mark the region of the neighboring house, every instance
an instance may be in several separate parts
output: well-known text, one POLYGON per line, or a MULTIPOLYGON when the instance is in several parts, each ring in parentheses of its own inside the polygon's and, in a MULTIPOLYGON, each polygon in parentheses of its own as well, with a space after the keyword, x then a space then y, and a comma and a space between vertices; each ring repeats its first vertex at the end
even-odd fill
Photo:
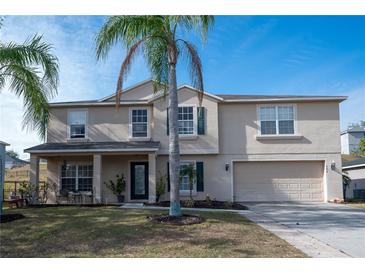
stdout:
MULTIPOLYGON (((273 96, 217 95, 206 93, 200 107, 196 89, 188 86, 178 87, 181 165, 192 164, 196 166, 197 176, 193 191, 194 199, 205 199, 206 195, 221 201, 325 201, 343 197, 342 188, 339 115, 339 103, 347 97, 329 96, 273 96)), ((95 191, 95 202, 115 202, 116 198, 103 182, 114 179, 117 174, 124 173, 127 179, 126 201, 155 202, 155 185, 160 176, 168 175, 168 126, 167 112, 168 100, 161 94, 153 94, 152 81, 145 81, 125 90, 121 98, 119 110, 115 106, 115 96, 111 95, 100 100, 56 103, 50 104, 51 117, 46 143, 24 150, 31 154, 31 180, 36 183, 39 157, 47 159, 49 181, 57 184, 59 188, 82 191, 95 191)), ((189 180, 185 176, 179 186, 182 199, 189 198, 189 180)), ((169 200, 168 185, 161 200, 169 200)))
POLYGON ((16 157, 12 157, 6 154, 5 157, 5 169, 9 169, 17 167, 20 167, 29 164, 29 162, 20 159, 16 157))
POLYGON ((365 138, 365 127, 355 127, 341 132, 341 153, 344 154, 350 154, 358 150, 360 141, 363 138, 365 138))
POLYGON ((365 200, 365 157, 363 157, 352 161, 343 163, 343 170, 350 179, 350 181, 347 188, 346 189, 346 195, 345 195, 347 199, 360 199, 365 200))

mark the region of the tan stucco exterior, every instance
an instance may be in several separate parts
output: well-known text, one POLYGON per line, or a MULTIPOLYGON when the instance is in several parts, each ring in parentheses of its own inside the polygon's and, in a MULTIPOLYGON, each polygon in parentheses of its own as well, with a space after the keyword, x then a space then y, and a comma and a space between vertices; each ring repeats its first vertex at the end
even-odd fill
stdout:
MULTIPOLYGON (((235 194, 235 173, 234 168, 239 162, 292 161, 300 162, 307 161, 316 161, 321 163, 323 188, 323 201, 342 197, 340 143, 339 110, 339 100, 288 100, 269 102, 267 100, 251 102, 228 102, 207 94, 204 98, 202 104, 206 111, 205 122, 205 134, 180 139, 181 160, 204 161, 204 192, 194 192, 194 199, 204 199, 206 195, 218 200, 229 201, 234 200, 235 194), (258 108, 260 104, 293 105, 295 110, 295 136, 261 137, 258 118, 258 108)), ((99 104, 81 105, 55 105, 51 107, 51 119, 48 131, 47 142, 55 143, 60 142, 68 142, 68 133, 67 118, 69 109, 86 109, 88 113, 86 142, 127 141, 131 140, 129 132, 130 107, 147 107, 149 112, 149 139, 160 142, 159 150, 152 156, 150 152, 131 153, 127 154, 117 153, 101 153, 101 182, 115 178, 115 174, 123 172, 127 179, 126 201, 131 201, 130 192, 130 161, 147 161, 154 169, 149 175, 149 181, 151 185, 159 179, 160 174, 166 174, 168 149, 168 137, 166 133, 166 119, 167 99, 162 97, 154 100, 151 82, 147 82, 128 91, 121 96, 123 102, 117 111, 114 104, 115 97, 108 97, 99 104), (129 105, 126 101, 133 101, 129 105)), ((59 183, 59 166, 64 161, 94 161, 93 155, 81 156, 60 155, 56 157, 45 154, 41 157, 48 159, 48 172, 49 180, 59 183)), ((179 104, 193 106, 195 111, 199 103, 196 91, 187 87, 179 89, 179 104)), ((102 202, 116 202, 116 198, 102 183, 101 194, 102 202)), ((150 202, 154 199, 152 186, 150 191, 151 195, 150 202)), ((168 200, 168 192, 160 198, 168 200)))

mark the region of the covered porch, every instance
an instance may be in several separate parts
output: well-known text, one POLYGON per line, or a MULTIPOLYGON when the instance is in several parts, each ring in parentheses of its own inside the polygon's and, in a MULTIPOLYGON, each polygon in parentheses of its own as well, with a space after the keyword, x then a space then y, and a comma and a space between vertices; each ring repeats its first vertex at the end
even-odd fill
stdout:
POLYGON ((31 154, 30 161, 31 159, 30 183, 36 186, 39 184, 39 160, 42 158, 47 160, 47 181, 49 185, 49 203, 59 203, 58 198, 66 192, 84 194, 91 198, 82 202, 98 204, 109 204, 118 202, 117 198, 105 184, 111 180, 116 181, 116 176, 124 175, 126 182, 126 189, 124 193, 125 202, 145 202, 154 203, 156 199, 156 154, 159 148, 159 142, 147 141, 149 142, 80 142, 58 143, 47 143, 24 150, 31 154))

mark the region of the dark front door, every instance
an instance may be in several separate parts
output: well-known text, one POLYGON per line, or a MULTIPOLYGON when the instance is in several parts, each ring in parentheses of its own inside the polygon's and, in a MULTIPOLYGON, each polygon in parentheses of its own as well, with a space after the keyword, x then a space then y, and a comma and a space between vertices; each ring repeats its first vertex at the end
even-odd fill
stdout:
POLYGON ((131 162, 131 199, 148 199, 148 162, 131 162))

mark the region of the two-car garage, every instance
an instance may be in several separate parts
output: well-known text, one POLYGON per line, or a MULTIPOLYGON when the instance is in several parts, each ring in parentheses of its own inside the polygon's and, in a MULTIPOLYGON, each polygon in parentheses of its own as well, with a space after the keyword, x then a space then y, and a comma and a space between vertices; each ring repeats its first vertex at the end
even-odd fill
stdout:
POLYGON ((234 201, 284 201, 307 202, 324 202, 324 161, 233 161, 233 191, 234 201))

